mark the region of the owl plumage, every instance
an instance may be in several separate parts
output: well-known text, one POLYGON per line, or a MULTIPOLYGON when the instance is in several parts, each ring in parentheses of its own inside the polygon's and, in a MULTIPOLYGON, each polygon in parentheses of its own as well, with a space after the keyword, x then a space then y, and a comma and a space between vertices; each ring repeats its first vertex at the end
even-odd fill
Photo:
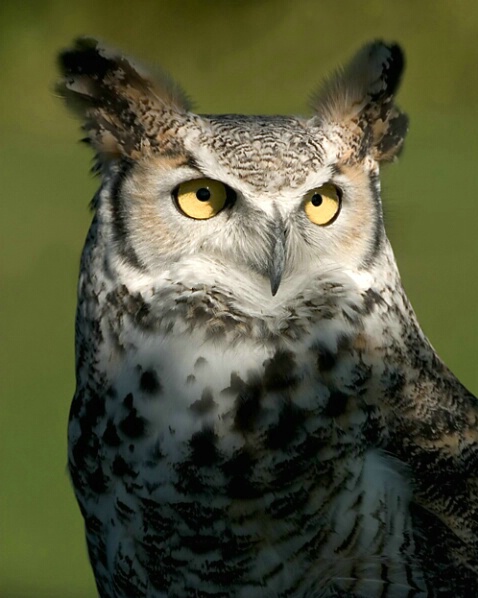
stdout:
POLYGON ((184 94, 165 75, 154 78, 130 60, 90 39, 81 39, 61 56, 61 93, 82 120, 87 140, 94 150, 102 184, 93 202, 94 216, 82 256, 76 326, 76 390, 69 419, 69 469, 86 528, 89 553, 101 597, 401 597, 478 595, 478 403, 439 359, 422 332, 404 292, 383 223, 379 179, 379 164, 393 160, 402 147, 408 120, 393 101, 405 62, 400 47, 377 42, 365 46, 345 69, 328 81, 313 101, 313 117, 193 115, 184 94))

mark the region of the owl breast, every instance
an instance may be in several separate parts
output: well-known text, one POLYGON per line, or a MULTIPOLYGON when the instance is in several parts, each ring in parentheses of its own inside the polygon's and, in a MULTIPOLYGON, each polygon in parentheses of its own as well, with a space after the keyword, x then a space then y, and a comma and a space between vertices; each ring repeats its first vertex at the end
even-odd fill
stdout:
POLYGON ((238 596, 264 596, 264 587, 275 596, 285 588, 300 595, 316 595, 321 587, 356 587, 359 569, 367 596, 373 596, 367 580, 379 574, 377 556, 387 560, 390 580, 409 565, 395 560, 402 543, 411 542, 410 522, 405 508, 409 499, 408 483, 400 470, 371 444, 378 434, 373 412, 362 405, 358 390, 375 374, 354 347, 360 347, 360 309, 337 283, 335 293, 310 291, 312 298, 304 310, 302 297, 284 306, 270 310, 259 318, 247 316, 223 290, 174 286, 140 291, 85 279, 79 311, 80 327, 97 346, 80 367, 89 367, 86 385, 79 385, 71 412, 78 416, 70 423, 71 468, 81 503, 104 528, 89 541, 106 571, 116 570, 123 588, 132 578, 126 563, 134 562, 135 587, 153 588, 147 596, 192 596, 197 589, 207 587, 212 595, 221 595, 224 584, 237 579, 238 596), (99 317, 90 322, 91 312, 99 317))

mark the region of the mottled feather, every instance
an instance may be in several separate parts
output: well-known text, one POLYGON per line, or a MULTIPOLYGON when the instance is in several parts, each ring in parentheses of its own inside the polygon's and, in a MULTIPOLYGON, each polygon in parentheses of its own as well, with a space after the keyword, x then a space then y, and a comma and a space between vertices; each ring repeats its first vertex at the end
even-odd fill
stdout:
POLYGON ((442 363, 421 330, 404 291, 383 223, 379 176, 380 163, 395 158, 403 145, 408 120, 394 102, 405 60, 399 46, 378 41, 368 45, 317 94, 312 117, 195 115, 173 82, 153 78, 128 59, 86 38, 61 55, 61 92, 79 116, 101 167, 101 187, 94 200, 95 213, 82 256, 76 326, 76 389, 69 420, 69 470, 85 525, 90 558, 101 598, 231 597, 467 598, 478 594, 478 402, 442 363), (183 186, 200 185, 187 201, 211 201, 211 189, 224 190, 223 203, 205 220, 184 211, 179 199, 183 186), (324 206, 328 219, 309 216, 324 206))

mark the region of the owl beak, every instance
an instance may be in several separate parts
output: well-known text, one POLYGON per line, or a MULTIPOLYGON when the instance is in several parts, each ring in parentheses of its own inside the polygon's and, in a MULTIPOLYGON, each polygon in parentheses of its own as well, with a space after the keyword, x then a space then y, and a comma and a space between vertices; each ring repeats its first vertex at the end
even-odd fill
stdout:
POLYGON ((285 235, 282 227, 275 230, 275 232, 269 264, 269 276, 272 296, 275 296, 280 285, 284 269, 286 252, 285 243, 285 235))

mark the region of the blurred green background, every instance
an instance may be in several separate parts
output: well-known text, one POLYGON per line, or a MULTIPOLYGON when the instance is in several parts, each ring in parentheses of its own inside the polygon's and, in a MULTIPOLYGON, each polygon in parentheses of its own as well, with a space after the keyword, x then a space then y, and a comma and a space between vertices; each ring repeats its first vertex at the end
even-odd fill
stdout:
POLYGON ((367 40, 378 37, 399 41, 407 51, 408 65, 399 99, 411 119, 411 130, 400 163, 387 168, 382 176, 388 228, 406 287, 426 333, 443 358, 471 391, 478 392, 478 267, 478 3, 474 0, 394 1, 296 0, 68 1, 0 1, 1 294, 0 527, 0 596, 7 598, 94 598, 95 590, 86 555, 81 520, 66 473, 66 421, 74 385, 73 330, 78 259, 90 219, 87 205, 98 183, 88 173, 91 158, 88 149, 80 145, 78 125, 53 94, 56 52, 79 34, 97 35, 148 63, 158 63, 175 76, 194 100, 197 110, 207 112, 304 113, 308 98, 323 77, 367 40))

